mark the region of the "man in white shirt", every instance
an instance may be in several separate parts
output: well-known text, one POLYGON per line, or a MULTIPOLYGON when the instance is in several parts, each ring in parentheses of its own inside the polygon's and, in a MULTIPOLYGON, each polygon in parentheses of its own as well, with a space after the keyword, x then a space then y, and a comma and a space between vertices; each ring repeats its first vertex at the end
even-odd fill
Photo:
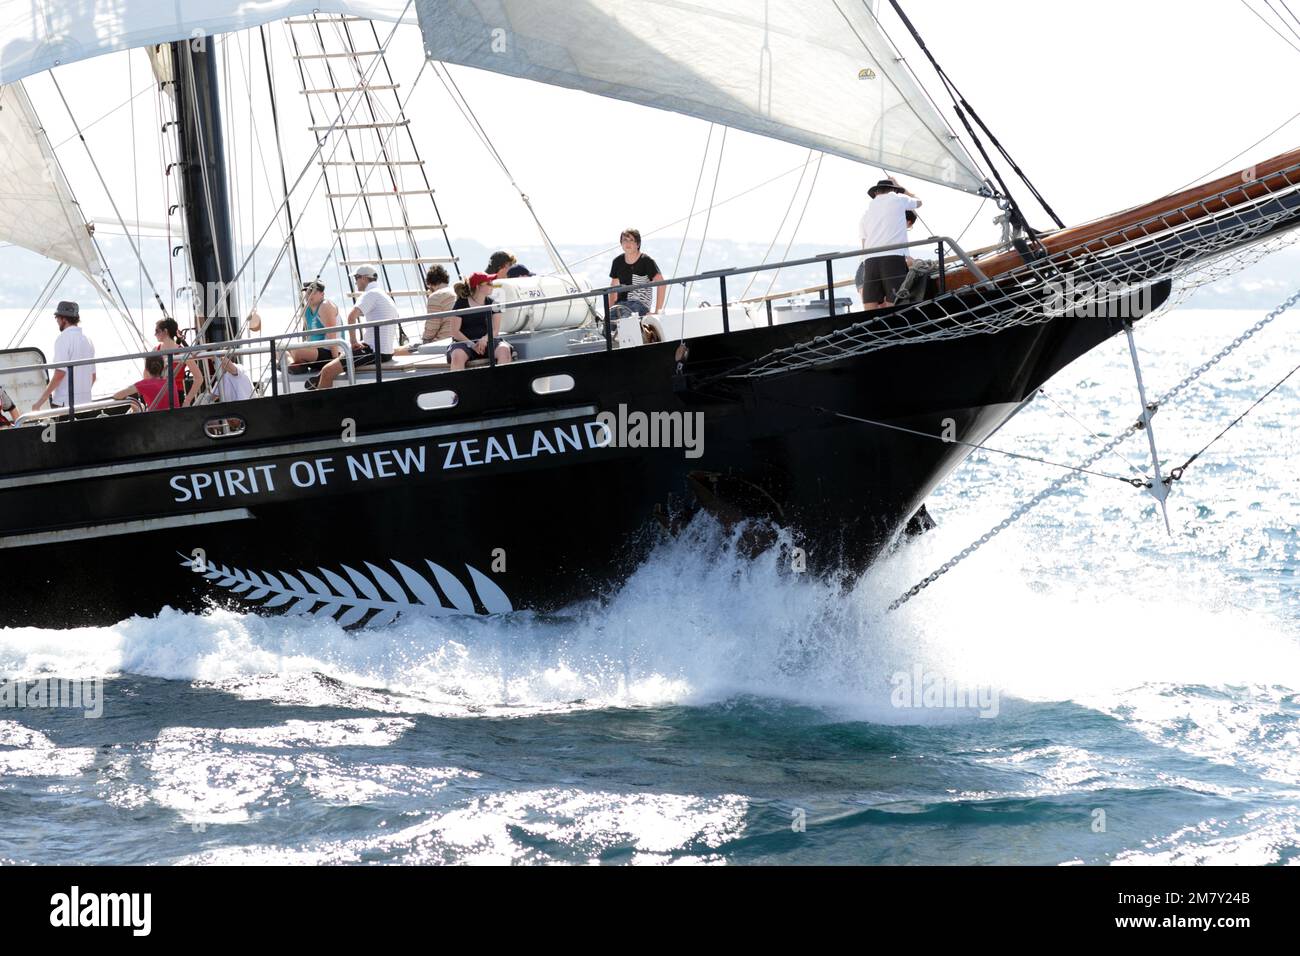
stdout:
MULTIPOLYGON (((860 222, 859 237, 863 249, 902 244, 908 242, 906 212, 921 207, 921 201, 890 178, 880 181, 867 191, 871 201, 860 222)), ((868 253, 859 269, 864 311, 892 305, 894 293, 907 275, 906 249, 900 249, 868 253)))
MULTIPOLYGON (((393 298, 379 287, 377 268, 372 265, 362 265, 355 270, 354 279, 361 296, 347 318, 347 325, 351 326, 362 320, 369 322, 394 320, 400 317, 393 298)), ((397 332, 395 324, 363 330, 364 342, 358 345, 355 330, 349 328, 349 336, 353 349, 353 365, 358 368, 379 362, 389 361, 393 353, 393 345, 397 332)), ((306 386, 309 390, 329 388, 344 368, 342 359, 336 358, 322 368, 318 376, 308 380, 306 386)))
MULTIPOLYGON (((79 326, 79 306, 77 302, 61 301, 56 308, 55 315, 60 331, 55 343, 53 363, 58 364, 95 358, 94 346, 79 326)), ((69 402, 68 368, 59 368, 53 371, 50 382, 33 406, 33 410, 39 410, 52 395, 51 407, 66 407, 69 402)), ((73 367, 72 372, 73 399, 80 405, 91 401, 91 390, 96 378, 95 365, 89 364, 73 367)))

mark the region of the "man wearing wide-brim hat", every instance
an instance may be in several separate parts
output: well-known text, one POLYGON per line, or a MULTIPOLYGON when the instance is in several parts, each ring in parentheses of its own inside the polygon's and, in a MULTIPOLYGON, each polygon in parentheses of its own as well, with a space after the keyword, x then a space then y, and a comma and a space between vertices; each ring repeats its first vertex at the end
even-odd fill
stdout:
MULTIPOLYGON (((93 345, 80 326, 79 304, 71 301, 60 301, 57 306, 54 314, 60 333, 55 342, 53 365, 92 359, 96 356, 93 345)), ((70 403, 69 393, 68 368, 56 368, 53 372, 49 383, 38 400, 33 404, 33 410, 38 410, 51 398, 51 407, 65 407, 70 403)), ((90 401, 92 387, 97 377, 94 364, 76 366, 71 369, 72 400, 79 405, 90 401)))
MULTIPOLYGON (((898 246, 908 241, 906 213, 920 207, 922 202, 891 178, 880 180, 867 190, 870 202, 860 222, 859 237, 863 249, 898 246)), ((892 305, 894 294, 907 275, 906 249, 901 247, 878 252, 869 252, 859 268, 856 283, 862 297, 864 311, 892 305)))

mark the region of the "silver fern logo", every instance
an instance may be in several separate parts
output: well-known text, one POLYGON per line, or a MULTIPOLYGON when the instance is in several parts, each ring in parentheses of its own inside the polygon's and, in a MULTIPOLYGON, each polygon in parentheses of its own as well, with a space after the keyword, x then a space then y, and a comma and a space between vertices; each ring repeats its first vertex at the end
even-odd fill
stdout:
POLYGON ((426 560, 432 579, 401 562, 389 559, 402 583, 388 571, 368 562, 362 562, 365 572, 341 564, 341 574, 320 566, 319 575, 300 569, 292 573, 233 568, 211 562, 204 555, 182 556, 181 564, 246 602, 261 602, 260 609, 287 608, 285 613, 335 618, 344 627, 357 624, 371 614, 366 626, 381 626, 395 621, 400 615, 441 616, 509 613, 515 609, 503 589, 481 572, 466 564, 474 593, 459 578, 441 566, 426 560))

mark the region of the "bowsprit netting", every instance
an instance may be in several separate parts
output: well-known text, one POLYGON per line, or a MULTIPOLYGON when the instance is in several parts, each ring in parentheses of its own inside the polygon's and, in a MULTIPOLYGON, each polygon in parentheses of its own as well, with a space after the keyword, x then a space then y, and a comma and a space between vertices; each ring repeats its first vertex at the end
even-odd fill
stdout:
MULTIPOLYGON (((898 345, 960 338, 1038 324, 1064 317, 1120 316, 1125 318, 1143 315, 1144 292, 1155 280, 1175 279, 1175 291, 1161 308, 1177 304, 1196 288, 1218 280, 1264 258, 1296 240, 1300 217, 1300 162, 1263 177, 1245 178, 1237 185, 1112 230, 1019 265, 986 280, 882 312, 834 332, 772 352, 731 372, 730 378, 755 378, 808 368, 898 345)), ((950 273, 950 286, 961 281, 961 273, 950 273)))

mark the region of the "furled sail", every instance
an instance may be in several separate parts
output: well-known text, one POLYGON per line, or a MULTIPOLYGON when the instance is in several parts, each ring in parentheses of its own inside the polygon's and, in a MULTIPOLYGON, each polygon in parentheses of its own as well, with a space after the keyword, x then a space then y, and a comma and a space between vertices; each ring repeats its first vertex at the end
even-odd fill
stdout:
MULTIPOLYGON (((430 58, 567 87, 690 115, 972 192, 980 191, 984 179, 974 162, 905 67, 862 0, 414 0, 430 58)), ((592 132, 614 151, 637 148, 638 130, 632 126, 592 132)))
POLYGON ((0 88, 0 241, 9 242, 68 265, 93 278, 97 256, 87 225, 57 162, 22 84, 14 83, 0 88))
POLYGON ((189 38, 194 39, 255 27, 275 20, 314 14, 345 14, 391 22, 400 19, 410 6, 405 0, 258 0, 252 3, 229 0, 55 0, 0 0, 0 84, 7 84, 37 72, 109 52, 137 48, 189 38))

